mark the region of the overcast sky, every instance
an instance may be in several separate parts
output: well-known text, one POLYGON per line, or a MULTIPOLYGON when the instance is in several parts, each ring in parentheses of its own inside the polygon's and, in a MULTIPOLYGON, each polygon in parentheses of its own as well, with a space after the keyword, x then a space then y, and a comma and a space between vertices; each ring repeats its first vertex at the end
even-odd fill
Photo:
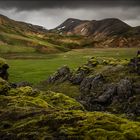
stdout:
POLYGON ((54 28, 60 24, 68 18, 74 18, 90 20, 99 20, 107 18, 118 18, 122 20, 132 26, 139 26, 140 24, 140 0, 1 0, 0 3, 0 14, 6 15, 7 16, 12 19, 27 22, 34 24, 43 26, 48 29, 54 28))

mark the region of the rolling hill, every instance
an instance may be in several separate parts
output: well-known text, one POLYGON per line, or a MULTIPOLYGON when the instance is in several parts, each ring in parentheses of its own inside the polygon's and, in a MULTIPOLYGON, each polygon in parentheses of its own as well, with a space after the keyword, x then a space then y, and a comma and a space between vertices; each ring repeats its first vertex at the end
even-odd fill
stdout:
POLYGON ((63 50, 66 51, 61 46, 51 43, 48 42, 46 37, 48 30, 40 26, 34 25, 27 23, 16 21, 13 20, 8 18, 8 17, 1 15, 0 16, 0 52, 3 53, 8 53, 19 52, 17 53, 23 52, 27 53, 38 52, 46 53, 59 52, 63 50))
POLYGON ((136 27, 132 27, 128 25, 122 21, 118 19, 113 18, 100 20, 101 21, 91 20, 93 21, 75 19, 71 18, 68 19, 60 25, 54 29, 48 30, 43 27, 23 22, 13 20, 5 16, 1 15, 0 16, 0 53, 37 53, 35 52, 42 53, 55 53, 69 51, 70 49, 90 47, 104 48, 107 47, 140 47, 140 26, 136 27))

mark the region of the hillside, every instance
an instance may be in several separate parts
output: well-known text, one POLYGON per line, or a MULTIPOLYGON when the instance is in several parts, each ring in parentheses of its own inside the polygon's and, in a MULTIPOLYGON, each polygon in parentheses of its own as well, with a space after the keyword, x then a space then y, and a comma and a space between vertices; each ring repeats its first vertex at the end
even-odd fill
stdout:
POLYGON ((25 33, 33 34, 33 33, 37 34, 35 33, 40 34, 47 33, 48 30, 40 26, 34 25, 27 23, 18 21, 14 21, 14 20, 8 18, 8 17, 1 15, 0 16, 0 26, 1 32, 12 33, 22 33, 20 34, 25 33))
POLYGON ((75 19, 72 18, 68 19, 60 25, 54 29, 50 30, 48 30, 40 26, 34 25, 27 23, 17 21, 10 19, 6 16, 0 15, 0 53, 11 53, 56 53, 68 51, 72 49, 83 48, 94 48, 101 48, 114 47, 112 48, 121 47, 140 47, 140 30, 139 26, 137 27, 132 27, 128 25, 122 21, 118 19, 104 19, 99 21, 93 20, 92 21, 75 19))
POLYGON ((34 25, 27 23, 16 21, 13 20, 8 18, 8 17, 1 15, 0 16, 0 53, 15 53, 13 52, 21 53, 19 52, 28 53, 38 52, 45 53, 53 53, 58 52, 65 51, 65 47, 63 50, 63 46, 60 46, 56 44, 50 43, 48 42, 46 37, 48 30, 42 27, 35 25, 34 25))
POLYGON ((98 20, 93 20, 91 21, 74 19, 70 18, 65 21, 60 25, 51 31, 61 34, 70 35, 78 35, 87 36, 90 41, 90 45, 93 47, 140 47, 140 32, 139 27, 132 27, 122 21, 118 19, 114 18, 105 19, 97 21, 98 20))
POLYGON ((60 32, 68 34, 76 34, 88 36, 100 34, 107 35, 105 36, 117 35, 125 32, 129 30, 131 27, 125 23, 118 19, 113 18, 100 20, 100 21, 93 20, 91 21, 86 21, 86 20, 84 21, 76 19, 71 19, 73 18, 69 19, 68 19, 63 23, 59 26, 54 29, 57 30, 60 32))

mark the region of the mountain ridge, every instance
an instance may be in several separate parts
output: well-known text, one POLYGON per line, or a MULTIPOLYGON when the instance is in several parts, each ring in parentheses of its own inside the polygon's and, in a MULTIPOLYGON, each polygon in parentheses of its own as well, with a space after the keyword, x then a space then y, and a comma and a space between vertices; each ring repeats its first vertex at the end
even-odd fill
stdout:
POLYGON ((134 27, 132 27, 127 24, 119 19, 115 18, 111 18, 100 20, 82 20, 73 18, 69 18, 66 20, 61 24, 55 28, 50 30, 48 30, 41 26, 35 25, 28 23, 13 20, 3 15, 0 15, 0 52, 13 52, 13 50, 19 50, 16 48, 20 48, 20 50, 25 50, 25 52, 28 52, 28 47, 32 51, 46 53, 46 52, 50 53, 66 51, 77 48, 93 47, 97 48, 110 47, 140 47, 140 26, 134 27), (13 47, 14 49, 11 48, 13 47))
POLYGON ((82 20, 71 18, 68 19, 61 24, 55 28, 53 29, 55 30, 63 32, 61 33, 70 34, 76 34, 89 36, 90 35, 95 35, 97 33, 105 33, 107 35, 111 35, 115 33, 119 33, 124 32, 131 28, 133 28, 127 24, 119 19, 115 18, 108 18, 100 20, 82 20), (116 31, 113 31, 113 33, 110 31, 114 30, 116 31))
MULTIPOLYGON (((19 28, 19 29, 22 28, 21 32, 22 31, 25 31, 23 30, 27 28, 28 31, 29 29, 29 31, 37 33, 37 32, 40 33, 46 33, 48 30, 43 27, 44 26, 35 25, 28 23, 20 21, 18 21, 11 19, 6 16, 0 14, 0 25, 7 25, 7 24, 12 27, 13 26, 15 26, 19 28)), ((16 27, 15 29, 17 29, 16 27)))

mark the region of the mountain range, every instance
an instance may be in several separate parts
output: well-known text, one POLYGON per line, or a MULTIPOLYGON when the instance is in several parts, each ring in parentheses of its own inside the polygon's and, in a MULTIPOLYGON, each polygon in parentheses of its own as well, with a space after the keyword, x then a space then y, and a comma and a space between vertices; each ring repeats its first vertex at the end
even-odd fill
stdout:
POLYGON ((94 45, 92 45, 97 47, 99 46, 106 47, 104 46, 111 47, 139 47, 140 41, 139 43, 140 37, 140 26, 134 27, 132 27, 124 22, 118 19, 114 18, 110 18, 97 21, 98 20, 92 20, 90 21, 86 20, 82 20, 70 18, 71 19, 68 19, 60 25, 54 29, 52 30, 61 34, 72 35, 78 35, 87 36, 88 38, 92 38, 94 45))
POLYGON ((32 52, 36 51, 45 53, 45 52, 49 53, 56 52, 67 51, 70 49, 88 47, 140 47, 140 26, 134 27, 132 27, 124 22, 120 20, 115 18, 111 18, 100 20, 82 20, 71 18, 68 19, 54 29, 48 30, 43 27, 23 22, 13 20, 3 15, 0 15, 0 52, 4 53, 17 51, 22 52, 32 52))

